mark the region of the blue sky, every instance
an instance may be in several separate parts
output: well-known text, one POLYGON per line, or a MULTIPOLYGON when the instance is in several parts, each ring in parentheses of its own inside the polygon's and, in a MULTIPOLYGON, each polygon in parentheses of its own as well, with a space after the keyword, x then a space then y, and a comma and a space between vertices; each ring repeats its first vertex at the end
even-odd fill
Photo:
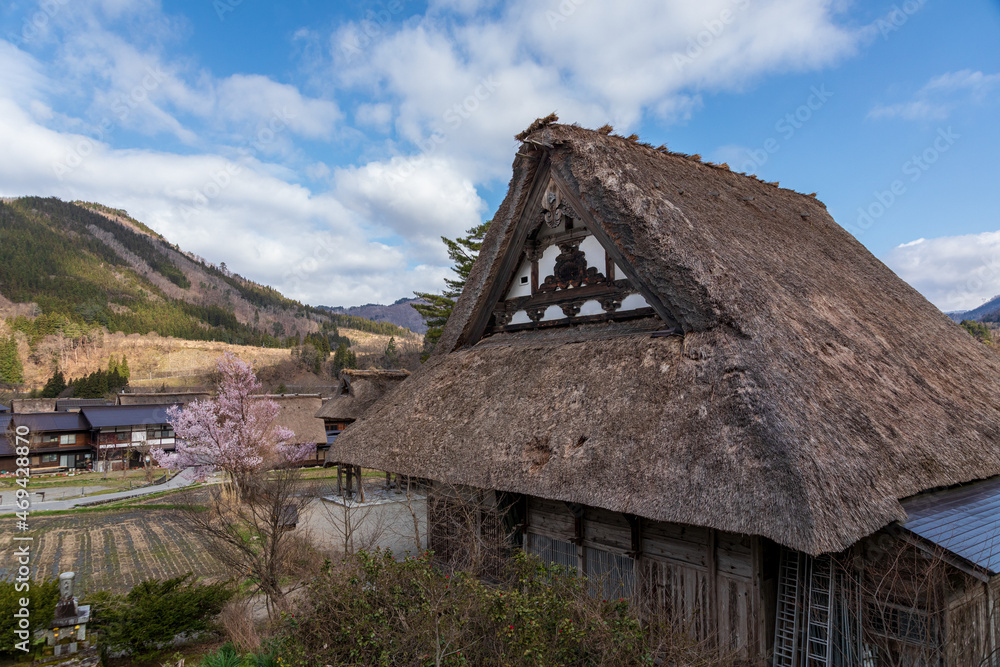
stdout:
POLYGON ((562 121, 596 127, 611 121, 617 131, 745 170, 803 192, 817 192, 835 218, 872 251, 942 309, 972 308, 1000 292, 1000 211, 996 159, 1000 133, 1000 1, 701 0, 697 2, 492 1, 468 0, 261 3, 250 0, 46 0, 5 4, 0 17, 0 195, 36 194, 97 201, 125 209, 191 252, 311 303, 337 305, 391 301, 417 290, 438 290, 449 266, 439 236, 454 236, 491 215, 504 195, 516 146, 513 136, 535 118, 556 110, 562 121))

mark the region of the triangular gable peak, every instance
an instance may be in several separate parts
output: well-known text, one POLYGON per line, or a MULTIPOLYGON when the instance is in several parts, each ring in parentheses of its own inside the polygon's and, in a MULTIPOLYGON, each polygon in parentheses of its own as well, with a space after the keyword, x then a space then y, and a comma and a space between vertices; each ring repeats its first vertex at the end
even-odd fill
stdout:
POLYGON ((584 208, 576 194, 553 172, 545 168, 538 170, 532 192, 515 231, 514 241, 500 261, 500 270, 481 311, 474 316, 476 327, 473 341, 493 334, 530 329, 550 328, 658 316, 670 327, 676 326, 676 320, 649 289, 636 279, 635 272, 592 214, 584 208))

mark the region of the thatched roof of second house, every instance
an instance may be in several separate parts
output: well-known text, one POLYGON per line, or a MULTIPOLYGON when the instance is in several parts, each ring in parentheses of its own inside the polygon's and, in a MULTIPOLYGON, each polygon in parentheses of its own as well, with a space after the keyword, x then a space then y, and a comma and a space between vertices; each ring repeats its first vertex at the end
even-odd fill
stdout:
POLYGON ((213 393, 206 391, 185 391, 183 392, 172 392, 168 393, 150 392, 120 393, 116 398, 118 405, 141 405, 164 404, 185 404, 198 400, 203 400, 211 397, 213 393))
POLYGON ((538 123, 522 136, 508 195, 494 216, 482 250, 436 350, 400 391, 378 402, 331 446, 330 457, 354 464, 455 483, 570 501, 655 519, 761 536, 812 554, 838 551, 892 522, 907 518, 899 500, 929 489, 1000 475, 1000 358, 961 329, 836 224, 820 201, 688 156, 655 149, 626 138, 561 124, 538 123), (532 230, 543 224, 543 193, 559 192, 567 214, 594 236, 650 305, 648 318, 552 328, 522 323, 516 332, 497 319, 532 230))
POLYGON ((322 405, 321 409, 316 413, 316 417, 328 420, 350 422, 357 419, 373 404, 386 393, 397 386, 400 382, 410 376, 410 372, 405 370, 394 370, 374 369, 366 370, 344 369, 341 373, 341 378, 336 394, 322 405))
POLYGON ((286 395, 267 395, 263 397, 272 400, 279 406, 279 412, 274 423, 290 429, 295 433, 294 443, 308 443, 325 444, 327 440, 325 428, 322 419, 316 419, 315 414, 322 404, 322 400, 319 394, 290 394, 286 395))

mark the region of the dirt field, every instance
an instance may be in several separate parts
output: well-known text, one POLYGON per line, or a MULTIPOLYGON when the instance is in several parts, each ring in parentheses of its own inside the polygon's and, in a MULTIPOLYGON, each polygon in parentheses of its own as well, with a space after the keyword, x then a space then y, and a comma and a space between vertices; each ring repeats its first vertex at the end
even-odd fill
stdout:
MULTIPOLYGON (((34 536, 31 555, 32 579, 57 577, 63 571, 74 571, 83 593, 104 589, 119 592, 126 592, 139 581, 149 578, 166 579, 193 571, 197 576, 213 580, 224 577, 228 574, 208 555, 200 538, 187 530, 179 519, 177 510, 128 508, 120 511, 66 513, 55 516, 41 516, 30 520, 32 531, 26 534, 34 536)), ((0 531, 0 579, 12 580, 17 564, 12 556, 15 516, 2 516, 0 522, 10 525, 0 531)))

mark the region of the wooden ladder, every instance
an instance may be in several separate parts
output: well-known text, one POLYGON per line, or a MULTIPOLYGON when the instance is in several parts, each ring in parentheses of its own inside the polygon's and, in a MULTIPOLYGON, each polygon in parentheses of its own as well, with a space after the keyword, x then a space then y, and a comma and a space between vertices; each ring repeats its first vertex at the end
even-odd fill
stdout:
POLYGON ((776 623, 772 667, 796 667, 798 654, 799 623, 801 613, 804 554, 787 549, 782 549, 779 571, 776 623))
POLYGON ((808 575, 809 587, 806 632, 806 667, 828 667, 831 663, 831 642, 833 614, 833 580, 832 563, 829 556, 809 558, 809 571, 808 575))

